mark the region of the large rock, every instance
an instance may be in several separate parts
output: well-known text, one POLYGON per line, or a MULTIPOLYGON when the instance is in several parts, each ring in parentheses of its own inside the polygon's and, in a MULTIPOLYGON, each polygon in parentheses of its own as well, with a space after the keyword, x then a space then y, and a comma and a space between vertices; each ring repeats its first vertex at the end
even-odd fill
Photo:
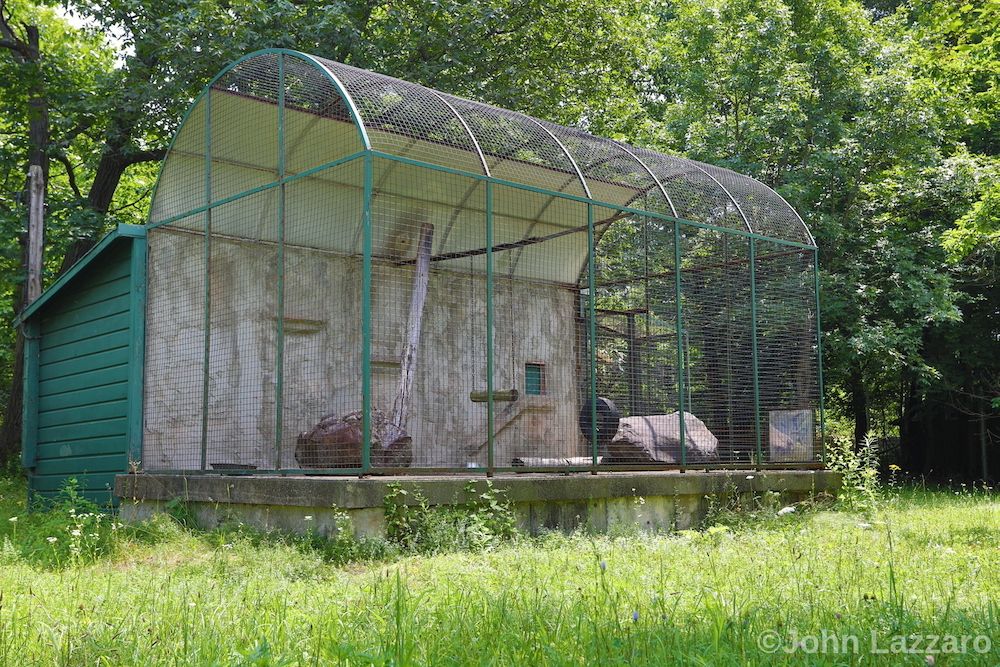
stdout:
MULTIPOLYGON (((310 430, 299 434, 295 451, 295 459, 302 468, 360 468, 362 464, 362 411, 357 411, 342 415, 326 415, 310 430)), ((371 465, 376 468, 409 467, 412 462, 412 438, 394 427, 383 412, 377 409, 372 411, 371 428, 372 443, 371 452, 371 465)))
MULTIPOLYGON (((617 432, 609 444, 603 463, 612 464, 646 464, 650 463, 677 464, 681 463, 679 413, 675 412, 670 414, 627 417, 620 419, 617 432)), ((688 464, 718 460, 718 441, 701 420, 685 411, 685 426, 686 460, 688 464)))

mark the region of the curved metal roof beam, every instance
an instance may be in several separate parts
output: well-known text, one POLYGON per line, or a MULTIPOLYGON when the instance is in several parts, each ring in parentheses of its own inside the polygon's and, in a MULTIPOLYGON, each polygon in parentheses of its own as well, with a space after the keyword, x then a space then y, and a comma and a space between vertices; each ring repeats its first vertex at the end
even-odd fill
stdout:
POLYGON ((576 162, 563 143, 549 130, 539 121, 531 117, 524 114, 518 114, 519 116, 532 122, 545 132, 559 147, 570 163, 577 174, 587 199, 592 199, 591 192, 582 172, 576 162))
POLYGON ((450 102, 445 98, 445 96, 430 88, 425 88, 446 105, 451 112, 462 126, 472 142, 475 148, 481 164, 483 168, 484 175, 491 176, 490 170, 487 163, 483 152, 477 139, 465 121, 450 102))
MULTIPOLYGON (((673 217, 678 218, 677 213, 673 203, 666 190, 659 179, 640 157, 631 151, 625 143, 609 140, 612 144, 616 145, 638 162, 653 180, 661 192, 669 206, 673 217)), ((647 188, 643 194, 649 191, 647 188)))
POLYGON ((815 247, 816 245, 815 239, 805 222, 793 207, 789 204, 790 203, 774 189, 765 185, 764 187, 776 196, 780 201, 786 205, 801 225, 809 244, 815 247))
POLYGON ((363 119, 357 106, 346 87, 336 74, 322 60, 301 52, 284 49, 277 49, 276 51, 290 54, 311 63, 326 74, 337 91, 341 94, 361 137, 363 147, 367 150, 371 150, 372 146, 363 119))
POLYGON ((697 162, 689 160, 682 160, 690 164, 710 178, 731 200, 746 225, 748 233, 754 234, 755 232, 748 218, 743 211, 739 204, 727 188, 709 172, 700 166, 697 162))

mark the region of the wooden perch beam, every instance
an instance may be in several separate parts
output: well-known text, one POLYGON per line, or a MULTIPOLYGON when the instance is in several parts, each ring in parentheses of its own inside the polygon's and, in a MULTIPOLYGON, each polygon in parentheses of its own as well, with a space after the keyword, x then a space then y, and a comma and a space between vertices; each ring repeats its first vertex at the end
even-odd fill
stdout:
MULTIPOLYGON (((542 236, 533 236, 514 242, 497 244, 492 247, 493 252, 512 250, 540 243, 564 236, 587 231, 588 225, 577 226, 542 236)), ((475 249, 438 254, 431 257, 430 261, 434 262, 458 259, 486 254, 490 250, 489 246, 475 249)), ((606 226, 630 214, 631 213, 622 212, 594 224, 595 228, 606 226)), ((397 266, 411 265, 418 261, 417 259, 408 259, 396 262, 397 266)))

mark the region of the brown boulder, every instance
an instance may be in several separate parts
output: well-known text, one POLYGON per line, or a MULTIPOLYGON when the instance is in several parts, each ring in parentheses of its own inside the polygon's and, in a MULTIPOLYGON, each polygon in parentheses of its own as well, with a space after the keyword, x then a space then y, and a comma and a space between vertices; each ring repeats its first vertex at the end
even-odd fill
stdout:
MULTIPOLYGON (((362 464, 362 411, 355 411, 342 416, 333 414, 325 416, 310 430, 299 434, 295 451, 295 459, 302 468, 360 468, 362 464)), ((373 409, 371 423, 372 446, 371 451, 371 464, 373 468, 398 467, 409 467, 412 462, 412 438, 391 424, 384 413, 373 409)))

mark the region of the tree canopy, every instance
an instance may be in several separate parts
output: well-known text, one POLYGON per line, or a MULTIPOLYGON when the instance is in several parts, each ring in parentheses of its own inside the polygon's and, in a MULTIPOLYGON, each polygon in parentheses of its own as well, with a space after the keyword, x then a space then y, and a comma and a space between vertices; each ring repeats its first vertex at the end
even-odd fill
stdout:
MULTIPOLYGON (((27 165, 39 164, 48 175, 46 273, 49 283, 114 223, 144 221, 158 161, 188 105, 205 83, 229 61, 257 48, 281 46, 318 54, 605 135, 715 163, 753 175, 776 189, 803 215, 820 249, 827 395, 834 425, 859 439, 870 431, 901 440, 900 460, 916 473, 950 468, 947 437, 973 437, 952 424, 983 416, 995 433, 1000 387, 1000 291, 997 286, 997 254, 1000 247, 1000 52, 1000 0, 617 0, 500 1, 414 0, 378 2, 119 0, 0 0, 0 220, 6 241, 0 251, 0 298, 9 319, 22 305, 27 165)), ((10 397, 0 452, 14 452, 17 430, 18 340, 8 326, 0 339, 0 382, 10 397)), ((958 466, 957 473, 983 477, 983 470, 958 466)))

